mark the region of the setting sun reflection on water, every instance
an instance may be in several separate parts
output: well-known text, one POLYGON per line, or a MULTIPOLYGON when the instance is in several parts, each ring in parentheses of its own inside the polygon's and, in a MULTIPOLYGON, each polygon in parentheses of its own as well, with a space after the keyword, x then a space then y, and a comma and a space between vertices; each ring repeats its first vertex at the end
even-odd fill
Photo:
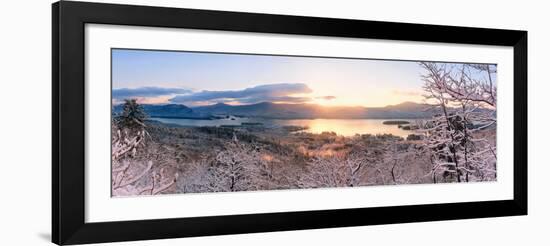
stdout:
MULTIPOLYGON (((315 133, 330 132, 334 132, 339 135, 348 136, 352 136, 356 134, 390 134, 402 137, 407 137, 408 135, 413 133, 413 131, 404 130, 395 125, 386 125, 382 123, 387 120, 371 119, 308 119, 306 120, 281 120, 283 125, 292 125, 308 127, 307 132, 315 133)), ((412 123, 414 121, 408 120, 412 123)))
MULTIPOLYGON (((415 131, 404 130, 395 125, 389 125, 383 124, 383 122, 391 119, 293 119, 289 120, 275 119, 244 118, 209 120, 175 119, 163 118, 152 118, 164 123, 176 124, 186 126, 210 126, 233 125, 240 125, 243 123, 261 123, 268 127, 279 126, 298 126, 307 127, 306 132, 316 133, 329 132, 334 132, 339 135, 348 136, 352 136, 356 134, 390 134, 406 138, 409 134, 413 134, 415 131)), ((403 120, 414 124, 415 120, 403 120)))

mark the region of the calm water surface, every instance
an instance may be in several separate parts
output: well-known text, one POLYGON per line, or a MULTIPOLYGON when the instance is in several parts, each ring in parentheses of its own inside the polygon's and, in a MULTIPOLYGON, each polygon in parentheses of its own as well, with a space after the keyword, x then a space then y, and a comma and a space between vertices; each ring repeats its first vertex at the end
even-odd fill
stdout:
MULTIPOLYGON (((350 136, 357 134, 392 134, 397 136, 406 137, 414 132, 398 128, 397 125, 386 125, 382 123, 387 120, 399 120, 397 119, 294 119, 288 120, 272 119, 250 118, 232 118, 235 120, 227 119, 205 120, 182 119, 160 118, 152 118, 152 120, 156 120, 165 123, 175 124, 185 126, 210 126, 233 125, 241 125, 241 123, 263 123, 265 127, 291 126, 299 126, 308 127, 307 132, 316 133, 328 132, 332 131, 339 135, 350 136)), ((415 120, 404 120, 413 123, 415 120)))

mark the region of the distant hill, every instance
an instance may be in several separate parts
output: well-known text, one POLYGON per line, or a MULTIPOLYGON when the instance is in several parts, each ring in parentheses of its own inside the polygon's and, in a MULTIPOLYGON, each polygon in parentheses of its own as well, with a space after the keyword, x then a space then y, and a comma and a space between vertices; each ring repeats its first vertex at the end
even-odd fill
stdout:
POLYGON ((300 119, 317 118, 378 119, 394 119, 405 118, 410 119, 431 117, 434 112, 427 105, 409 102, 383 107, 359 107, 335 106, 331 107, 312 104, 278 104, 266 102, 248 105, 230 105, 221 103, 193 108, 194 111, 205 114, 220 115, 232 115, 244 117, 256 117, 282 119, 300 119))
MULTIPOLYGON (((216 118, 211 115, 212 114, 196 112, 192 109, 186 106, 178 104, 153 105, 151 104, 143 104, 142 106, 149 117, 162 118, 171 118, 194 119, 212 119, 216 118)), ((121 113, 123 109, 123 105, 119 104, 114 107, 114 113, 121 113)))
MULTIPOLYGON (((195 107, 191 108, 183 105, 177 104, 154 105, 146 104, 142 105, 149 117, 163 118, 202 119, 214 119, 230 115, 241 117, 255 117, 277 119, 312 119, 316 118, 349 119, 406 119, 429 118, 436 112, 432 109, 429 109, 428 105, 409 102, 384 107, 336 106, 324 106, 313 104, 279 104, 267 102, 247 105, 231 105, 220 103, 212 105, 195 107)), ((118 113, 122 112, 122 105, 116 105, 113 112, 118 113)))
POLYGON ((438 112, 438 111, 429 105, 411 102, 404 102, 399 104, 382 107, 375 107, 367 108, 368 112, 367 118, 377 118, 394 119, 399 118, 408 119, 427 118, 431 117, 438 112))
POLYGON ((429 105, 425 104, 421 104, 413 102, 404 102, 399 104, 393 105, 389 105, 382 108, 389 110, 406 111, 423 111, 430 107, 429 105))

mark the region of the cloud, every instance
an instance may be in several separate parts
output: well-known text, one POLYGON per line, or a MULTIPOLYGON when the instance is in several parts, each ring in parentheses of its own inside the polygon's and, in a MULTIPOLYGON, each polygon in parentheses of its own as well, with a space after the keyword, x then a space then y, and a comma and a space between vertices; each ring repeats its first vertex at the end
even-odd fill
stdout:
POLYGON ((279 84, 273 84, 261 85, 240 90, 214 91, 207 91, 207 90, 185 95, 178 95, 171 99, 170 102, 175 103, 204 103, 231 102, 243 104, 249 104, 263 102, 276 102, 299 103, 310 101, 310 97, 291 96, 297 94, 305 94, 313 92, 308 86, 302 83, 281 83, 279 84))
POLYGON ((166 96, 183 94, 187 94, 192 92, 191 90, 180 88, 176 88, 154 87, 139 87, 137 88, 120 88, 112 90, 112 98, 115 99, 140 98, 146 98, 166 96))
POLYGON ((318 96, 320 97, 316 97, 316 99, 328 100, 332 100, 337 98, 334 96, 318 96))

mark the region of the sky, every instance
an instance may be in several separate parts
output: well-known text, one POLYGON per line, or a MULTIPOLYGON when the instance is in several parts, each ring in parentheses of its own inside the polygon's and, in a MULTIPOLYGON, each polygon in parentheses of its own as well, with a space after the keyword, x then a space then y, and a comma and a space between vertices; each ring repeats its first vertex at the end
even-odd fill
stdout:
POLYGON ((357 59, 304 57, 192 52, 112 49, 112 96, 115 103, 127 98, 137 98, 139 102, 152 104, 173 103, 195 106, 223 103, 237 105, 263 102, 286 103, 312 103, 330 106, 353 106, 378 107, 397 104, 408 101, 422 102, 422 81, 420 76, 423 72, 417 62, 357 59))

